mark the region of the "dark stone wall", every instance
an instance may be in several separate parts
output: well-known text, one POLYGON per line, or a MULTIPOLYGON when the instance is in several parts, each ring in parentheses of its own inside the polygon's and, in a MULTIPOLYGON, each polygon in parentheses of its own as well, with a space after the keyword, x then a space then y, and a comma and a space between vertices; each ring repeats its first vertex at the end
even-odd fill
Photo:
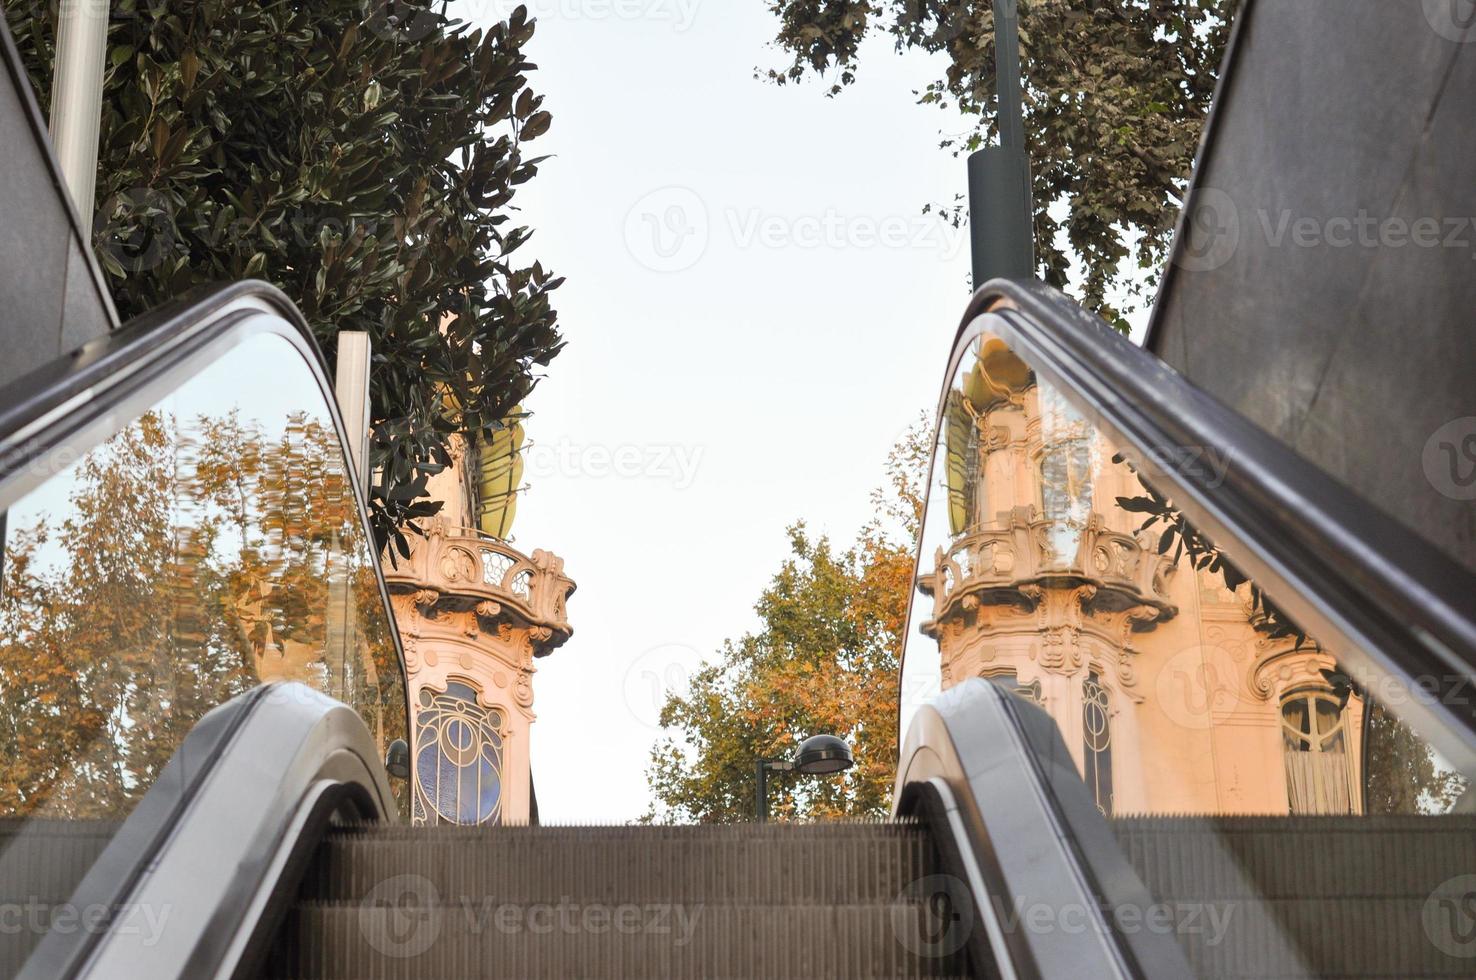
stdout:
POLYGON ((1179 236, 1180 242, 1155 309, 1148 345, 1167 362, 1474 571, 1476 567, 1476 0, 1251 0, 1242 16, 1179 236))
POLYGON ((0 145, 0 387, 108 331, 117 320, 92 259, 75 225, 75 218, 50 155, 45 127, 5 25, 0 17, 0 145))

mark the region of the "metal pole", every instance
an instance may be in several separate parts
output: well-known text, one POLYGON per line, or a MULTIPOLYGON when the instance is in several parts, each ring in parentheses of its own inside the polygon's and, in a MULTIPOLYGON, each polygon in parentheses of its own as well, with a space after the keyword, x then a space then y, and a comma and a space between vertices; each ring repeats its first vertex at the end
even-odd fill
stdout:
POLYGON ((57 159, 81 221, 83 233, 90 237, 98 161, 98 148, 109 13, 109 0, 63 0, 60 4, 51 101, 50 131, 57 159))
POLYGON ((766 760, 759 759, 756 763, 756 823, 766 823, 768 814, 766 792, 767 768, 768 764, 766 760))
POLYGON ((1021 85, 1017 0, 994 0, 995 21, 996 83, 1001 143, 1004 147, 1025 149, 1021 85))
POLYGON ((335 373, 335 390, 351 451, 351 461, 359 485, 367 494, 369 486, 368 442, 370 411, 370 375, 372 346, 369 334, 361 331, 341 331, 337 337, 337 365, 335 373))
POLYGON ((1033 208, 1030 168, 1024 132, 1016 0, 994 0, 996 91, 1000 145, 981 148, 970 156, 968 166, 973 283, 975 289, 994 278, 1029 279, 1035 276, 1033 208))

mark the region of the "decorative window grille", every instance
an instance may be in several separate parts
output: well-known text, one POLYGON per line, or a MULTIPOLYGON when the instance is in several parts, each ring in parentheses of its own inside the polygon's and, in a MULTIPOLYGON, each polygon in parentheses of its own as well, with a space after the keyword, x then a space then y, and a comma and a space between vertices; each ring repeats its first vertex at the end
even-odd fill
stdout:
POLYGON ((416 789, 413 814, 415 823, 494 824, 501 823, 503 744, 501 711, 481 706, 473 688, 464 682, 451 681, 444 693, 421 689, 415 721, 416 789))
POLYGON ((1107 816, 1112 816, 1112 779, 1111 728, 1109 694, 1100 682, 1100 676, 1093 670, 1083 683, 1083 741, 1084 779, 1100 812, 1107 816))

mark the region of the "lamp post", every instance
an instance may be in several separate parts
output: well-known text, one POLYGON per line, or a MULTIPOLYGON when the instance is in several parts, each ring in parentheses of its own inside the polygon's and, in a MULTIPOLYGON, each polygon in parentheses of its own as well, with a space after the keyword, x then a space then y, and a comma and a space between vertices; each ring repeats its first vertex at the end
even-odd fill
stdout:
POLYGON ((768 814, 767 797, 767 778, 769 772, 796 772, 806 775, 830 775, 850 769, 854 763, 853 753, 845 741, 834 735, 822 734, 811 736, 805 740, 792 760, 757 759, 755 764, 756 778, 756 819, 758 823, 766 823, 768 814))

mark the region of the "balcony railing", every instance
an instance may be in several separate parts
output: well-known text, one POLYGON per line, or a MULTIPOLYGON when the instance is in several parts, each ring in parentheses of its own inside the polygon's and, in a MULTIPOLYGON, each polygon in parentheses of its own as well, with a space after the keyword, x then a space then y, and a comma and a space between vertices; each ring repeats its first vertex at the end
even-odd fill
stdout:
POLYGON ((1076 548, 1068 561, 1062 561, 1058 549, 1061 525, 1038 517, 1028 508, 1019 508, 1010 515, 1006 527, 980 530, 959 538, 950 549, 936 551, 932 570, 921 573, 918 586, 934 600, 934 622, 943 618, 966 596, 977 596, 984 600, 1034 606, 1036 591, 1030 587, 1065 578, 1096 586, 1095 602, 1118 606, 1149 606, 1158 610, 1160 618, 1169 618, 1175 611, 1168 601, 1168 580, 1173 572, 1172 562, 1149 549, 1135 537, 1108 529, 1096 514, 1072 534, 1076 548))
POLYGON ((566 604, 576 585, 563 572, 563 560, 549 552, 536 549, 530 558, 506 542, 471 528, 456 527, 434 519, 425 529, 425 536, 409 534, 410 558, 400 558, 397 565, 384 561, 385 580, 393 592, 435 592, 437 601, 456 607, 474 608, 484 615, 510 614, 536 629, 550 631, 544 652, 550 651, 573 633, 568 621, 566 604))

